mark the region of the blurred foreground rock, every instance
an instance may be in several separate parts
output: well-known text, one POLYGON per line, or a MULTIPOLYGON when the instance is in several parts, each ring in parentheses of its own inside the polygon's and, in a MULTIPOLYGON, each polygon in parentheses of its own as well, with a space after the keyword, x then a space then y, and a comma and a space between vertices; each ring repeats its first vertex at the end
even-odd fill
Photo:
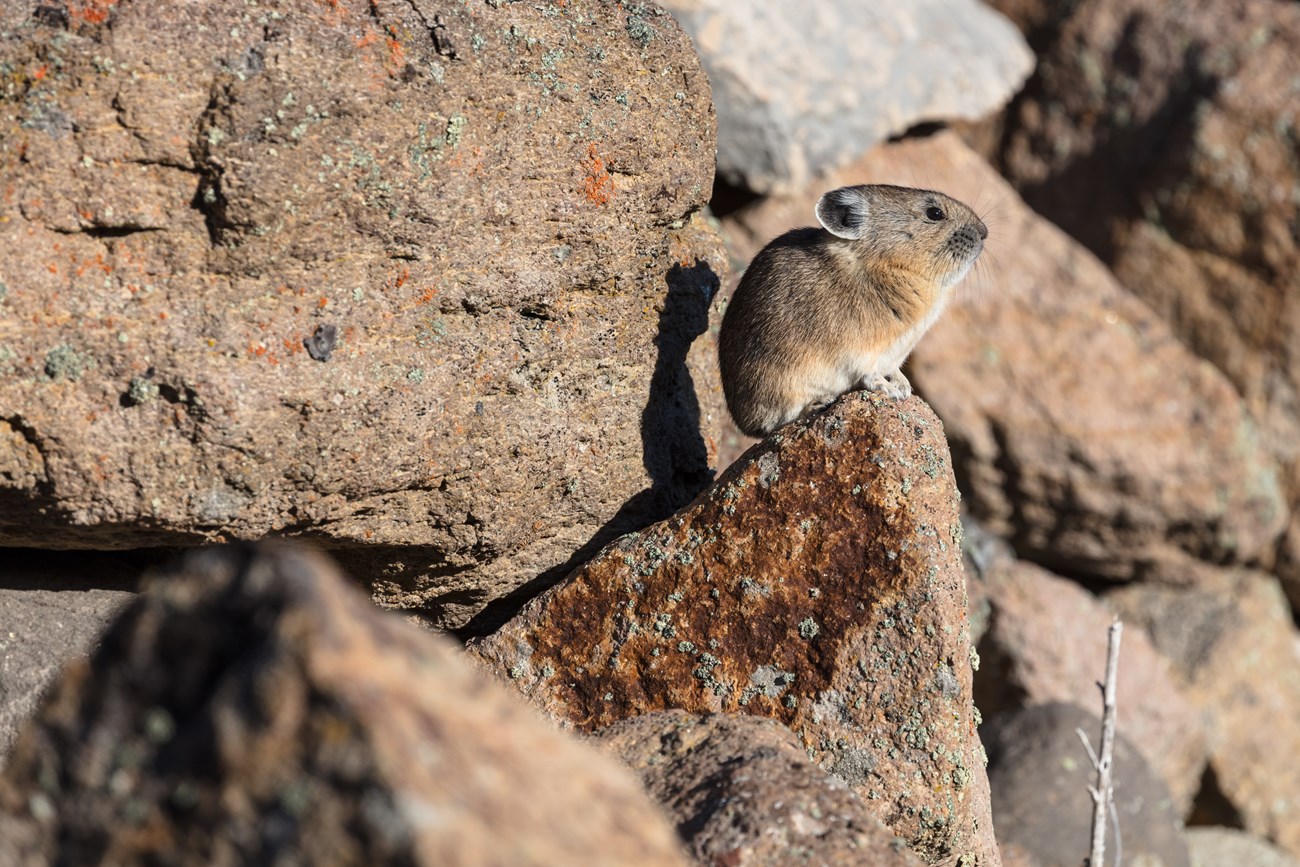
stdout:
POLYGON ((733 215, 726 230, 744 259, 786 228, 811 223, 813 204, 824 189, 849 183, 901 183, 939 189, 986 213, 990 234, 986 251, 955 302, 912 354, 909 376, 945 422, 967 507, 994 534, 1009 539, 1020 556, 1071 577, 1111 580, 1156 579, 1186 583, 1225 563, 1249 564, 1270 556, 1288 517, 1275 463, 1236 391, 1224 375, 1191 352, 1152 310, 1124 289, 1095 257, 1026 206, 1000 176, 950 132, 880 147, 860 162, 792 198, 772 199, 733 215))
POLYGON ((697 218, 713 184, 715 125, 708 84, 687 38, 668 14, 588 0, 559 4, 280 0, 228 3, 6 1, 0 25, 0 514, 0 546, 111 548, 184 545, 277 533, 314 537, 372 581, 382 604, 422 610, 435 625, 459 627, 491 601, 558 569, 586 547, 668 515, 707 485, 721 398, 710 348, 693 348, 725 264, 715 232, 697 218))
POLYGON ((792 729, 813 760, 851 785, 873 813, 929 864, 964 857, 967 864, 998 864, 971 696, 971 660, 956 492, 942 426, 921 400, 896 401, 855 392, 812 419, 794 423, 746 454, 705 495, 670 519, 616 542, 473 649, 488 665, 559 721, 587 731, 652 711, 741 712, 772 717, 792 729))
POLYGON ((1300 753, 1300 641, 1280 584, 1271 576, 1243 571, 1219 575, 1216 581, 1189 589, 1138 585, 1113 592, 1107 598, 1129 622, 1145 626, 1157 648, 1173 662, 1188 684, 1187 695, 1199 708, 1207 730, 1209 746, 1208 797, 1199 806, 1206 811, 1198 820, 1237 826, 1271 840, 1295 856, 1300 856, 1300 765, 1294 760, 1300 753))
POLYGON ((755 716, 723 714, 700 715, 664 710, 613 724, 598 733, 606 751, 636 771, 650 795, 667 810, 699 866, 740 865, 747 867, 868 864, 884 867, 919 867, 923 863, 906 849, 905 843, 884 827, 843 781, 814 766, 792 732, 776 721, 755 716))
POLYGON ((373 608, 322 558, 290 549, 237 547, 192 554, 173 574, 160 576, 114 625, 91 662, 71 665, 35 720, 26 728, 0 781, 0 863, 25 867, 50 864, 154 865, 162 852, 176 866, 262 863, 461 865, 685 865, 676 836, 630 774, 589 747, 571 741, 465 662, 452 645, 373 608))
POLYGON ((1032 56, 1013 26, 982 3, 971 0, 917 0, 904 4, 870 0, 846 4, 817 0, 797 4, 772 0, 736 3, 725 0, 663 0, 692 37, 708 73, 718 111, 718 171, 728 182, 761 193, 796 190, 821 172, 850 163, 878 143, 924 121, 979 118, 1004 106, 1033 68, 1032 56))
MULTIPOLYGON (((986 740, 995 820, 1000 842, 1005 846, 1014 846, 1026 853, 1025 863, 1040 867, 1076 867, 1087 859, 1093 806, 1087 787, 1095 783, 1095 772, 1076 731, 1082 727, 1096 750, 1100 740, 1101 719, 1069 703, 1050 703, 1036 706, 989 721, 986 740)), ((1178 816, 1166 789, 1125 737, 1119 735, 1114 748, 1114 800, 1122 835, 1123 863, 1160 867, 1188 867, 1189 863, 1178 816)), ((1110 826, 1106 850, 1108 862, 1116 853, 1114 828, 1110 826)))

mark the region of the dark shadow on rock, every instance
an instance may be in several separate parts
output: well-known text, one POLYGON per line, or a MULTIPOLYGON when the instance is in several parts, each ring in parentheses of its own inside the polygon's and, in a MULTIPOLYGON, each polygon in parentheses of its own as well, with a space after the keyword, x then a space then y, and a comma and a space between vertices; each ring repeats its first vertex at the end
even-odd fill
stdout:
POLYGON ((720 279, 707 263, 697 260, 693 266, 674 265, 665 276, 667 290, 656 336, 657 357, 646 404, 641 417, 642 460, 652 484, 626 501, 614 516, 563 563, 549 569, 507 595, 491 603, 454 634, 463 640, 490 634, 515 615, 531 599, 562 580, 616 538, 666 518, 690 502, 714 480, 707 447, 700 432, 701 413, 693 379, 686 362, 692 343, 708 330, 710 305, 720 288, 720 279))

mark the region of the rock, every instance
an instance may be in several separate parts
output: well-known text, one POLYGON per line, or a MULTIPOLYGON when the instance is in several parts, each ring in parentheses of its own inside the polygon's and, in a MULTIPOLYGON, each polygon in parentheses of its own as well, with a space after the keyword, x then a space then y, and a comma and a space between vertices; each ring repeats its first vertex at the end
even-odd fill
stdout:
POLYGON ((794 730, 812 760, 852 785, 874 814, 929 863, 966 856, 968 863, 998 863, 984 797, 982 760, 970 696, 971 659, 960 551, 961 528, 943 428, 918 398, 900 402, 861 392, 847 396, 813 419, 794 423, 749 452, 693 504, 669 519, 609 546, 562 584, 530 603, 507 625, 472 649, 482 660, 558 721, 586 731, 657 710, 680 709, 694 713, 740 712, 772 717, 794 730))
POLYGON ((921 122, 960 118, 976 119, 1003 106, 1031 72, 1034 59, 1014 27, 981 3, 970 0, 917 0, 908 4, 817 2, 793 4, 771 0, 738 4, 717 0, 666 0, 662 4, 675 15, 691 35, 711 81, 718 112, 718 171, 728 182, 762 193, 797 190, 823 171, 850 163, 876 144, 921 122))
POLYGON ((81 554, 68 556, 53 552, 6 552, 0 595, 0 768, 22 723, 36 710, 42 696, 66 663, 89 652, 97 643, 100 635, 133 594, 129 588, 133 582, 121 573, 127 564, 81 554), (82 559, 80 567, 71 560, 82 559))
MULTIPOLYGON (((1044 44, 1039 72, 1009 115, 1001 158, 1003 169, 1031 206, 1065 228, 1112 266, 1120 281, 1153 306, 1191 348, 1223 371, 1238 389, 1266 435, 1264 441, 1287 467, 1285 481, 1292 509, 1300 502, 1300 354, 1292 338, 1300 329, 1300 241, 1296 216, 1300 195, 1300 166, 1295 157, 1300 130, 1294 59, 1300 52, 1300 5, 1262 0, 1198 0, 1175 7, 1157 0, 1086 0, 1056 7, 1055 37, 1044 44)), ((1294 607, 1300 611, 1300 560, 1293 546, 1284 552, 1280 572, 1294 607)), ((1300 514, 1293 513, 1292 536, 1300 532, 1300 514)))
POLYGON ((707 82, 687 38, 669 15, 588 0, 561 4, 281 0, 179 7, 167 0, 62 4, 7 2, 0 51, 0 316, 0 545, 105 549, 177 545, 277 535, 312 537, 372 580, 381 604, 422 611, 431 624, 454 628, 526 582, 556 580, 617 533, 666 517, 711 481, 709 444, 723 403, 709 346, 693 350, 725 261, 715 233, 698 218, 712 185, 715 124, 707 82))
MULTIPOLYGON (((1107 606, 1078 585, 1022 561, 1003 562, 985 574, 991 608, 990 627, 978 646, 982 667, 975 679, 975 703, 988 718, 1028 705, 1065 702, 1082 707, 1100 707, 1096 683, 1104 676, 1107 653, 1107 628, 1116 616, 1107 606)), ((1122 711, 1122 732, 1169 791, 1173 800, 1173 815, 1186 816, 1199 787, 1207 756, 1206 738, 1198 708, 1185 696, 1181 677, 1155 649, 1141 629, 1126 629, 1122 636, 1117 699, 1122 711)))
POLYGON ((876 865, 921 865, 921 861, 877 821, 844 782, 813 765, 792 732, 776 721, 755 716, 723 714, 701 715, 665 710, 616 723, 598 732, 605 751, 635 769, 647 791, 664 807, 686 840, 690 853, 701 867, 730 864, 752 867, 785 867, 792 864, 825 865, 865 863, 876 865))
POLYGON ((1295 856, 1300 856, 1300 767, 1290 757, 1300 755, 1300 640, 1279 583, 1270 576, 1245 571, 1219 574, 1216 581, 1187 589, 1139 585, 1112 592, 1107 598, 1128 620, 1146 627, 1157 649, 1170 659, 1190 684, 1186 694, 1201 710, 1209 741, 1209 773, 1215 799, 1228 814, 1203 817, 1222 823, 1231 823, 1271 840, 1295 856))
POLYGON ((111 629, 91 662, 70 667, 35 721, 24 732, 0 782, 0 855, 4 863, 155 863, 161 846, 176 865, 268 863, 470 865, 684 865, 675 835, 626 769, 558 732, 467 664, 452 644, 372 608, 323 558, 291 549, 236 547, 192 553, 174 574, 156 580, 111 629))
MULTIPOLYGON (((986 740, 995 822, 1001 843, 1022 848, 1040 867, 1077 867, 1089 853, 1092 804, 1087 787, 1095 783, 1095 772, 1075 730, 1082 728, 1097 748, 1101 729, 1101 719, 1067 702, 1033 706, 989 721, 986 740)), ((1166 867, 1188 867, 1190 862, 1168 791, 1121 733, 1116 738, 1113 754, 1114 801, 1122 836, 1124 863, 1166 867)), ((1115 842, 1112 828, 1108 834, 1107 855, 1113 857, 1115 842)))
POLYGON ((832 175, 797 197, 769 201, 734 216, 726 230, 743 258, 792 225, 807 225, 821 190, 850 183, 893 182, 937 188, 988 213, 989 247, 962 294, 917 347, 910 362, 910 379, 944 420, 967 507, 993 533, 1011 540, 1019 556, 1071 577, 1111 581, 1147 578, 1186 582, 1222 563, 1250 563, 1268 556, 1288 517, 1275 466, 1239 396, 1221 373, 1189 351, 1151 309, 1128 293, 1093 256, 1024 205, 997 174, 949 132, 881 147, 852 168, 832 175))
POLYGON ((1300 862, 1278 849, 1250 835, 1234 829, 1214 827, 1196 827, 1185 830, 1184 837, 1189 851, 1191 867, 1223 867, 1228 864, 1234 867, 1300 867, 1300 862))

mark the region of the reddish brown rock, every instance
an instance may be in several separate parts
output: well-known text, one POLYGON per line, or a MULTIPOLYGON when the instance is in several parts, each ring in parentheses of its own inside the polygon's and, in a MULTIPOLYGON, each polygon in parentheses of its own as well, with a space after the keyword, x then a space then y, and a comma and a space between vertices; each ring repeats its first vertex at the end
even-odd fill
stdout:
MULTIPOLYGON (((1300 351, 1293 336, 1300 331, 1300 172, 1300 103, 1294 61, 1300 53, 1300 6, 1268 0, 1198 0, 1174 5, 1154 0, 1087 0, 1054 6, 1049 38, 1042 40, 1038 72, 1007 119, 1001 158, 1004 171, 1029 203, 1095 251, 1131 290, 1149 302, 1188 345, 1229 376, 1268 436, 1265 442, 1289 468, 1285 479, 1293 507, 1300 499, 1300 351)), ((1294 606, 1300 609, 1300 561, 1294 546, 1284 552, 1281 573, 1294 606)), ((1300 531, 1300 517, 1293 517, 1293 535, 1300 531)))
POLYGON ((1206 726, 1210 751, 1208 779, 1212 779, 1218 804, 1206 805, 1211 810, 1222 809, 1227 813, 1201 817, 1235 825, 1272 840, 1293 855, 1300 855, 1300 767, 1293 758, 1300 754, 1300 640, 1279 583, 1271 576, 1245 572, 1219 574, 1214 581, 1192 588, 1134 586, 1108 594, 1108 599, 1129 621, 1146 626, 1156 647, 1172 661, 1189 683, 1187 695, 1200 709, 1206 726))
POLYGON ((883 827, 844 782, 813 765, 792 732, 774 720, 748 715, 717 714, 701 715, 665 710, 617 723, 598 732, 604 749, 637 772, 648 793, 666 809, 699 867, 734 864, 749 867, 786 867, 793 864, 820 865, 870 864, 888 867, 923 864, 894 834, 883 827))
POLYGON ((0 781, 0 863, 153 865, 164 852, 168 864, 473 865, 685 865, 675 834, 626 769, 560 733, 464 660, 451 644, 373 608, 322 558, 287 548, 217 548, 191 555, 174 574, 157 578, 111 629, 91 662, 70 667, 34 722, 24 731, 0 781))
POLYGON ((542 575, 562 576, 573 553, 670 514, 710 481, 712 429, 722 405, 712 353, 691 343, 707 328, 710 297, 724 266, 716 235, 697 219, 713 182, 714 120, 707 82, 687 38, 668 15, 645 9, 653 31, 631 27, 632 11, 596 0, 551 4, 378 0, 266 0, 255 7, 226 3, 6 0, 0 43, 0 452, 0 545, 107 548, 173 545, 280 534, 315 538, 373 580, 379 602, 422 611, 435 624, 459 627, 491 601, 542 575))
MULTIPOLYGON (((984 573, 991 609, 990 626, 978 646, 982 664, 975 681, 975 702, 988 719, 1025 705, 1065 702, 1085 708, 1099 707, 1096 683, 1104 675, 1107 652, 1107 629, 1116 616, 1104 603, 1078 585, 1022 561, 1000 562, 984 573)), ((1206 761, 1206 738, 1198 708, 1185 695, 1180 676, 1140 629, 1128 629, 1122 635, 1117 701, 1122 710, 1121 731, 1173 796, 1174 816, 1186 815, 1199 788, 1206 761)))
POLYGON ((1287 517, 1275 465, 1230 381, 1187 349, 1152 310, 1125 290, 1093 256, 1023 204, 1004 180, 949 132, 886 146, 797 199, 768 201, 735 217, 727 232, 745 256, 789 226, 808 224, 820 189, 849 183, 886 182, 932 187, 966 201, 988 216, 989 244, 961 298, 923 339, 912 356, 909 376, 945 421, 967 507, 996 534, 1010 539, 1019 555, 1065 574, 1109 580, 1149 577, 1184 582, 1205 571, 1207 564, 1250 563, 1268 557, 1287 517))
POLYGON ((515 620, 476 647, 479 656, 549 714, 585 731, 652 711, 677 708, 693 712, 742 712, 772 717, 792 729, 815 762, 851 784, 877 816, 929 863, 965 855, 970 863, 998 863, 988 818, 981 754, 970 701, 971 663, 956 495, 942 426, 919 398, 900 402, 862 393, 847 396, 811 420, 794 423, 749 452, 693 504, 673 517, 613 544, 558 587, 528 605, 515 620))

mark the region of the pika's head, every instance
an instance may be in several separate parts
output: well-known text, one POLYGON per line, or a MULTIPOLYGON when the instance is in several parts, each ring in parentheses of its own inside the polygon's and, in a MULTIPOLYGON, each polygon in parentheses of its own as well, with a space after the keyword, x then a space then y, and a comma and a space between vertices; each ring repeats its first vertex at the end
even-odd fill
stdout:
POLYGON ((816 216, 824 229, 836 237, 850 242, 856 256, 921 275, 945 287, 951 286, 963 278, 982 250, 988 232, 985 224, 967 205, 939 192, 888 185, 860 185, 839 188, 825 193, 816 204, 816 216))

